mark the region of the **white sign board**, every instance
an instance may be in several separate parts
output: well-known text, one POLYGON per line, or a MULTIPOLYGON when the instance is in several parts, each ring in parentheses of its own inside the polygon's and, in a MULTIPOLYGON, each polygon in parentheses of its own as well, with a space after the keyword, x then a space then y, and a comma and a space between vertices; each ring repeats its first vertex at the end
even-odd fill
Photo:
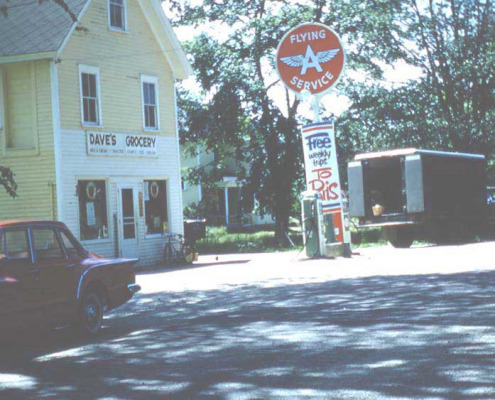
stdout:
POLYGON ((302 136, 305 166, 307 190, 319 192, 322 200, 323 214, 334 214, 334 224, 337 241, 342 242, 342 208, 341 189, 339 175, 334 126, 332 122, 324 122, 307 125, 302 128, 302 136))
POLYGON ((86 134, 87 154, 94 156, 123 156, 146 157, 158 157, 158 152, 157 135, 122 133, 95 132, 87 131, 86 134))

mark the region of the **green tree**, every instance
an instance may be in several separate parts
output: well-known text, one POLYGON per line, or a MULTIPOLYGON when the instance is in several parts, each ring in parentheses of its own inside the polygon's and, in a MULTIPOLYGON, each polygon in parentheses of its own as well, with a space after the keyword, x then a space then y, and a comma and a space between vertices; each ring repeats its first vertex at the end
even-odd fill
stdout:
MULTIPOLYGON (((170 2, 180 13, 180 24, 219 24, 226 34, 218 36, 213 33, 204 33, 185 46, 192 55, 197 80, 205 96, 211 99, 205 104, 189 99, 180 101, 188 113, 187 121, 181 126, 187 140, 200 140, 207 151, 213 152, 221 158, 233 154, 241 167, 246 163, 251 167, 246 173, 245 192, 255 195, 264 211, 272 213, 276 221, 276 235, 280 242, 284 242, 290 214, 298 193, 294 188, 294 184, 302 174, 301 147, 297 126, 299 122, 296 117, 299 100, 286 96, 285 110, 278 108, 268 94, 269 87, 278 82, 273 66, 275 48, 288 27, 295 25, 306 19, 303 14, 307 12, 310 19, 312 8, 301 5, 293 8, 293 2, 237 1, 230 0, 221 4, 214 1, 205 1, 202 7, 191 7, 181 2, 170 2)), ((202 183, 206 182, 202 173, 202 183)))
POLYGON ((495 140, 492 134, 494 123, 494 48, 495 28, 492 1, 431 0, 427 2, 408 0, 399 3, 394 17, 383 29, 383 34, 393 39, 386 41, 391 53, 408 65, 419 68, 423 75, 417 80, 393 86, 377 82, 347 82, 346 91, 353 104, 341 120, 342 139, 341 143, 348 157, 352 152, 406 146, 411 146, 485 154, 491 160, 495 151, 495 140))
MULTIPOLYGON (((340 163, 344 177, 346 161, 358 152, 408 146, 459 151, 479 152, 493 158, 495 142, 491 131, 494 124, 494 18, 491 0, 430 0, 426 1, 408 0, 309 1, 263 0, 204 0, 202 7, 192 7, 187 3, 170 0, 166 3, 178 14, 176 25, 211 28, 188 44, 187 50, 193 57, 193 64, 203 97, 188 115, 186 139, 196 140, 200 135, 207 148, 221 150, 218 146, 228 143, 239 150, 239 160, 251 160, 251 169, 247 173, 247 186, 257 197, 265 208, 276 216, 279 238, 285 229, 289 213, 296 201, 303 177, 298 124, 305 121, 297 117, 299 101, 286 93, 286 106, 279 109, 269 95, 271 88, 280 84, 274 76, 274 59, 276 46, 284 33, 299 23, 317 21, 330 26, 342 36, 347 52, 347 74, 336 89, 350 99, 351 107, 336 120, 340 163), (402 83, 386 82, 386 70, 398 63, 421 70, 419 78, 410 80, 405 75, 402 83)), ((333 115, 327 111, 322 115, 328 119, 333 115)))

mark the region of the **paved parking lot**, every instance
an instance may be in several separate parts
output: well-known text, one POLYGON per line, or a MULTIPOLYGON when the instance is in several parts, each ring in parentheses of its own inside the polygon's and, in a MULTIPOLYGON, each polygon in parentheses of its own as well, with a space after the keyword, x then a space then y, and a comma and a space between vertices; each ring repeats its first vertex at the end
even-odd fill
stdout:
POLYGON ((144 290, 130 302, 109 316, 99 338, 84 341, 65 331, 29 333, 3 343, 0 358, 0 399, 154 399, 158 398, 199 399, 495 399, 495 242, 460 246, 427 247, 399 250, 388 247, 357 250, 352 259, 306 260, 294 253, 252 255, 204 256, 192 268, 144 271, 137 277, 144 290))

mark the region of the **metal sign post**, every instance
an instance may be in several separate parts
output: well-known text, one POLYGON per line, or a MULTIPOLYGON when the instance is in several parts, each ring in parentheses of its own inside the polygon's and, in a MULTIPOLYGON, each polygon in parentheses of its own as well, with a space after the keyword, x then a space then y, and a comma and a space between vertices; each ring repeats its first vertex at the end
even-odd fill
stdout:
POLYGON ((308 23, 297 26, 285 34, 277 49, 277 71, 285 86, 303 100, 309 100, 314 114, 314 123, 302 127, 302 135, 306 174, 307 190, 317 191, 321 196, 323 208, 323 214, 331 215, 334 229, 334 238, 342 244, 349 235, 344 235, 344 213, 341 195, 341 189, 338 168, 334 126, 333 121, 320 122, 320 102, 322 97, 329 92, 342 76, 345 64, 345 52, 339 37, 333 30, 323 24, 315 23, 308 23))

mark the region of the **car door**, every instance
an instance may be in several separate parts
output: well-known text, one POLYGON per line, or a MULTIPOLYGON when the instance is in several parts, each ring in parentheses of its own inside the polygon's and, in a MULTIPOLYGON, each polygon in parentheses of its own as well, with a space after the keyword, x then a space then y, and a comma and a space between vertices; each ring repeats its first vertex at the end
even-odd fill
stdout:
POLYGON ((39 278, 43 293, 43 305, 45 312, 46 318, 57 320, 69 312, 71 296, 73 296, 73 290, 74 270, 75 264, 68 259, 62 245, 56 228, 47 226, 33 226, 32 231, 32 240, 34 252, 34 263, 35 267, 39 272, 39 278))
POLYGON ((0 238, 0 320, 6 324, 25 321, 35 318, 42 304, 42 292, 39 280, 39 276, 34 266, 29 239, 29 234, 27 228, 14 228, 3 231, 0 238))

